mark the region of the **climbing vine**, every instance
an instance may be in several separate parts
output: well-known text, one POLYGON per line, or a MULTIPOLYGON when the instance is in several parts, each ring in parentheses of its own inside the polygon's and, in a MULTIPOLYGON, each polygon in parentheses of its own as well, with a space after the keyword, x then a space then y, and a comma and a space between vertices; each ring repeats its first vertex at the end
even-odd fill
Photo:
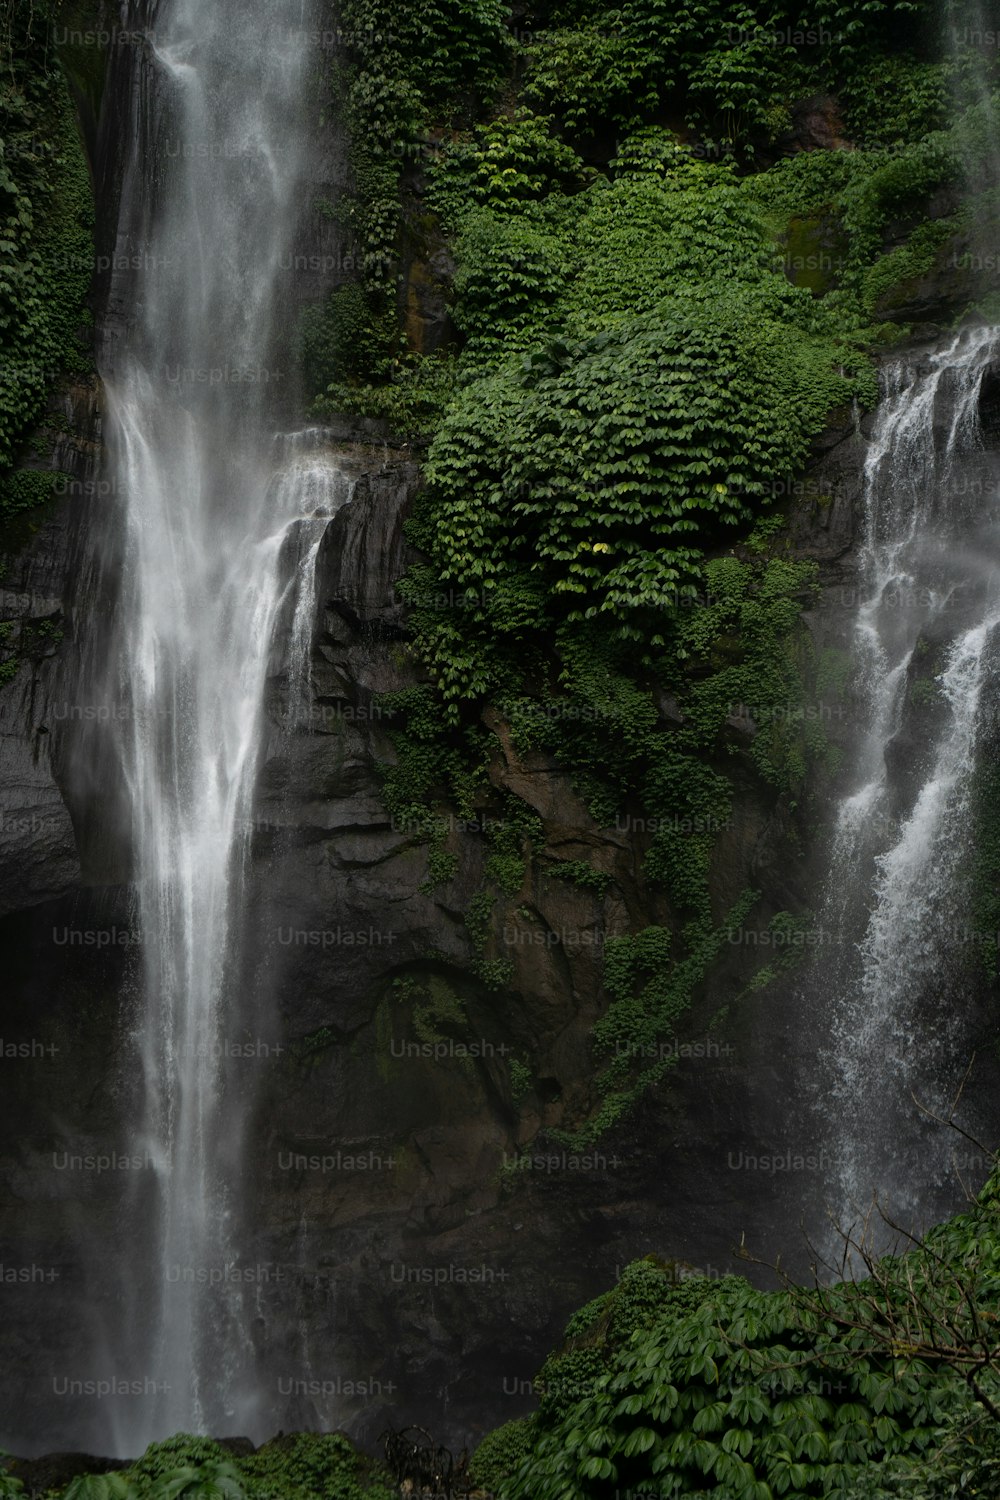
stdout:
POLYGON ((42 414, 52 388, 67 375, 85 372, 90 366, 82 334, 88 317, 85 306, 93 270, 93 207, 91 187, 71 102, 50 36, 54 10, 40 3, 8 9, 3 21, 6 46, 0 60, 0 320, 3 354, 0 364, 0 518, 6 519, 48 498, 52 491, 52 477, 18 472, 32 428, 42 414))

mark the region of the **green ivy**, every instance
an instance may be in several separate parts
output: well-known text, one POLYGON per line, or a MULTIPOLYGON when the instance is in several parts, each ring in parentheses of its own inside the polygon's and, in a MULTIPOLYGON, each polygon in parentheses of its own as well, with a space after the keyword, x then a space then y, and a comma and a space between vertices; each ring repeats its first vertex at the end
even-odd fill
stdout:
POLYGON ((819 0, 803 4, 702 0, 679 8, 665 0, 625 0, 610 9, 594 3, 552 5, 539 30, 520 43, 526 99, 543 112, 556 112, 572 138, 589 138, 598 121, 610 121, 621 133, 679 112, 704 148, 746 158, 791 128, 790 106, 798 99, 835 89, 850 97, 852 124, 867 123, 878 87, 895 86, 890 106, 911 131, 935 120, 941 86, 939 76, 914 59, 909 69, 886 70, 899 48, 900 31, 912 41, 930 40, 932 12, 928 5, 907 0, 819 0))
POLYGON ((581 888, 593 891, 599 899, 604 897, 612 880, 610 875, 597 869, 586 860, 558 861, 546 868, 546 874, 550 877, 567 881, 581 888))
POLYGON ((90 367, 80 335, 87 318, 85 305, 93 270, 93 199, 90 181, 68 89, 50 40, 57 7, 38 0, 34 7, 16 7, 7 15, 5 65, 0 75, 0 335, 4 352, 0 368, 0 515, 4 519, 48 497, 52 488, 52 476, 14 474, 31 429, 42 414, 53 386, 68 374, 85 372, 90 367))
POLYGON ((594 1051, 603 1066, 596 1079, 599 1103, 591 1115, 571 1129, 550 1131, 553 1138, 574 1150, 587 1149, 620 1122, 676 1064, 679 1054, 676 1045, 678 1024, 731 932, 738 930, 756 902, 757 892, 745 892, 722 924, 715 926, 708 920, 688 924, 675 955, 673 934, 655 926, 635 935, 607 940, 604 979, 611 1003, 593 1030, 594 1051))
POLYGON ((512 1059, 509 1064, 511 1096, 515 1104, 523 1100, 531 1091, 533 1087, 533 1076, 530 1068, 526 1063, 516 1059, 512 1059))
POLYGON ((521 109, 509 117, 503 117, 476 128, 466 137, 440 143, 429 168, 426 201, 448 228, 456 229, 471 208, 486 207, 502 211, 574 186, 581 177, 583 166, 580 156, 552 132, 552 120, 521 109))

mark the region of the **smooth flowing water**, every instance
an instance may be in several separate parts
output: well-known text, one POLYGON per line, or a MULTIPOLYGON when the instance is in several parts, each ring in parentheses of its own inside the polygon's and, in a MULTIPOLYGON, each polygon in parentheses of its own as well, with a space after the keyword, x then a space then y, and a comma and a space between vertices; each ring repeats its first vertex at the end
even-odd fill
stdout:
POLYGON ((985 705, 1000 683, 1000 536, 979 428, 981 386, 1000 345, 997 329, 977 326, 965 329, 937 350, 903 358, 888 368, 865 466, 861 601, 854 624, 853 661, 861 726, 850 784, 839 806, 822 923, 832 940, 822 981, 832 993, 833 1037, 819 1081, 833 1093, 823 1101, 838 1163, 837 1212, 842 1225, 856 1220, 877 1191, 892 1213, 911 1224, 926 1214, 936 1189, 952 1177, 957 1138, 942 1129, 927 1131, 918 1104, 943 1115, 969 1061, 967 1017, 970 985, 990 934, 975 932, 970 905, 975 775, 985 705))
POLYGON ((144 224, 149 273, 128 335, 104 353, 110 441, 126 531, 119 631, 120 695, 128 707, 119 751, 132 817, 135 879, 143 959, 136 1036, 142 1064, 142 1100, 135 1147, 148 1154, 156 1190, 146 1193, 132 1261, 123 1259, 135 1311, 111 1337, 118 1366, 157 1386, 118 1420, 117 1443, 127 1450, 173 1431, 227 1430, 240 1415, 250 1351, 239 1266, 241 1149, 248 1088, 223 1066, 229 1044, 242 1039, 248 1012, 236 985, 245 876, 266 689, 280 635, 292 717, 308 686, 318 548, 330 515, 350 497, 350 484, 335 462, 308 442, 274 434, 289 363, 285 339, 287 277, 279 271, 295 232, 306 145, 307 9, 301 0, 161 0, 150 39, 155 86, 163 91, 155 160, 127 181, 122 223, 144 224))

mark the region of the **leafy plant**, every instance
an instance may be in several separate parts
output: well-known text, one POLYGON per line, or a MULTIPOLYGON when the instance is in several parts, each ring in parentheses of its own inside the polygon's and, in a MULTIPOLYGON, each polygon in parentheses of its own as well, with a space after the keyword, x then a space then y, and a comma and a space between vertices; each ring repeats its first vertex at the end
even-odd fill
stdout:
POLYGON ((360 1455, 342 1434, 294 1434, 275 1439, 241 1462, 249 1500, 315 1500, 320 1495, 326 1500, 395 1500, 396 1493, 383 1469, 360 1455))
POLYGON ((476 1483, 489 1492, 498 1491, 504 1480, 527 1459, 531 1451, 534 1422, 532 1418, 513 1420, 490 1432, 477 1447, 470 1461, 470 1475, 476 1483))
POLYGON ((212 1439, 181 1433, 158 1443, 150 1444, 143 1455, 127 1472, 129 1479, 142 1490, 152 1489, 168 1479, 172 1482, 182 1473, 191 1474, 205 1470, 211 1473, 229 1463, 229 1457, 224 1449, 212 1439))
POLYGON ((509 1067, 511 1086, 511 1096, 515 1103, 518 1103, 529 1094, 533 1086, 533 1079, 530 1067, 525 1063, 517 1059, 511 1059, 509 1067))
POLYGON ((532 1451, 499 1490, 505 1500, 555 1500, 568 1492, 585 1499, 648 1488, 661 1495, 714 1494, 748 1500, 787 1493, 850 1496, 863 1468, 899 1454, 927 1450, 947 1406, 947 1392, 929 1380, 920 1362, 886 1361, 846 1348, 802 1315, 788 1295, 756 1292, 736 1277, 717 1282, 689 1281, 676 1289, 668 1283, 623 1343, 608 1331, 596 1334, 599 1359, 583 1390, 569 1382, 570 1398, 537 1418, 532 1451))
POLYGON ((139 1500, 140 1493, 136 1485, 126 1474, 113 1473, 111 1474, 82 1476, 74 1479, 63 1493, 62 1500, 139 1500))
POLYGON ((157 1482, 153 1490, 151 1500, 248 1500, 239 1474, 232 1464, 227 1462, 211 1462, 200 1466, 186 1466, 163 1475, 157 1482))
POLYGON ((567 881, 584 889, 591 889, 600 899, 606 893, 612 877, 606 873, 598 870, 586 860, 559 861, 548 867, 547 874, 551 877, 567 881))
POLYGON ((551 132, 552 120, 523 110, 475 128, 469 139, 446 142, 437 150, 429 171, 426 200, 450 228, 458 228, 465 213, 474 206, 505 210, 573 185, 580 177, 583 164, 578 154, 551 132))

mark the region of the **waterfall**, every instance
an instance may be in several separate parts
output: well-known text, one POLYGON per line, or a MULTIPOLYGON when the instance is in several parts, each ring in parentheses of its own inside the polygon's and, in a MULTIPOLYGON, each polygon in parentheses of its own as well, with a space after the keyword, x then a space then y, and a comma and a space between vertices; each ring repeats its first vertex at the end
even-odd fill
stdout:
POLYGON ((943 1115, 968 1063, 970 966, 980 957, 969 911, 974 776, 988 692, 996 692, 1000 665, 1000 534, 976 478, 985 462, 977 420, 981 389, 1000 342, 996 329, 977 325, 963 330, 931 355, 903 357, 888 367, 863 474, 864 537, 860 560, 862 581, 852 643, 861 727, 849 783, 838 809, 821 924, 831 935, 835 960, 813 983, 826 989, 833 1028, 820 1077, 838 1171, 836 1215, 842 1225, 855 1221, 876 1192, 892 1214, 911 1224, 924 1215, 950 1177, 955 1136, 929 1125, 917 1104, 943 1115), (920 736, 906 728, 917 690, 928 713, 920 736), (918 681, 925 659, 930 673, 918 681))
POLYGON ((279 269, 294 238, 305 154, 308 15, 301 0, 161 0, 149 44, 156 87, 164 93, 154 162, 127 179, 122 226, 142 224, 151 266, 128 334, 103 351, 111 452, 125 535, 117 650, 120 695, 127 707, 118 750, 132 818, 133 866, 143 958, 135 1027, 142 1079, 136 1144, 151 1162, 151 1176, 123 1223, 123 1278, 133 1289, 135 1311, 111 1337, 118 1365, 157 1387, 115 1419, 119 1452, 174 1431, 224 1431, 242 1417, 251 1345, 239 1278, 241 1147, 248 1088, 223 1066, 227 1043, 239 1034, 244 997, 236 991, 243 891, 267 682, 278 640, 286 638, 290 713, 307 695, 318 549, 329 518, 350 496, 350 484, 336 462, 304 433, 297 441, 274 434, 290 384, 286 286, 279 269))
POLYGON ((301 509, 301 521, 298 528, 294 586, 294 603, 287 649, 288 661, 287 713, 289 729, 308 727, 310 702, 309 675, 313 628, 317 610, 316 576, 319 553, 329 518, 352 498, 356 480, 332 463, 322 448, 324 435, 321 429, 308 429, 290 436, 282 436, 278 445, 284 459, 277 485, 276 508, 279 515, 292 506, 301 509))

